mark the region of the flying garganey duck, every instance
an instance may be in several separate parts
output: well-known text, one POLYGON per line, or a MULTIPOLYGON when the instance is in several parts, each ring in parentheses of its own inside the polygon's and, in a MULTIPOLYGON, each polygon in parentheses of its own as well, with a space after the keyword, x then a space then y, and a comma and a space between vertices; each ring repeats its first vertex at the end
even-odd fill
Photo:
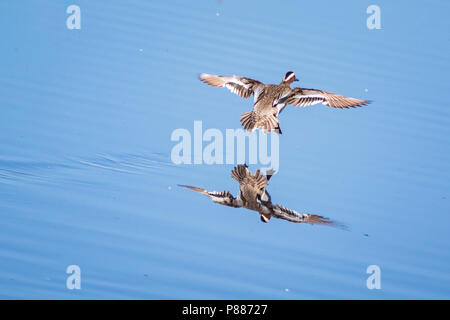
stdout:
POLYGON ((293 71, 288 71, 281 83, 277 85, 270 84, 266 84, 250 78, 238 76, 220 76, 207 74, 203 73, 199 75, 200 80, 212 86, 219 87, 226 87, 232 92, 244 98, 254 95, 254 102, 253 111, 243 113, 240 121, 242 125, 246 130, 251 131, 261 128, 265 132, 275 131, 280 134, 282 133, 279 124, 278 116, 287 104, 291 104, 295 106, 307 106, 321 103, 327 106, 338 108, 360 107, 371 102, 352 98, 316 89, 294 88, 290 88, 291 83, 298 80, 293 71))
POLYGON ((305 213, 301 214, 296 211, 286 208, 280 205, 273 205, 269 193, 265 190, 269 180, 273 174, 273 171, 268 171, 266 177, 257 169, 253 175, 249 170, 246 164, 239 165, 232 170, 231 175, 240 185, 240 191, 236 199, 229 191, 217 192, 215 191, 209 192, 204 189, 196 187, 184 185, 179 185, 198 192, 207 196, 216 203, 232 207, 238 208, 242 207, 259 212, 261 221, 266 223, 273 217, 286 220, 297 223, 321 224, 333 226, 346 227, 321 216, 305 213))

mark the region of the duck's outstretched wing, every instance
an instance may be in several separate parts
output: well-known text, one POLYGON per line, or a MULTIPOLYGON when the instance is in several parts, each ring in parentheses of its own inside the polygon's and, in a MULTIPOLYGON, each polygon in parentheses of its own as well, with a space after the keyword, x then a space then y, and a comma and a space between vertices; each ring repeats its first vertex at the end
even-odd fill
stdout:
POLYGON ((256 101, 259 95, 262 91, 264 87, 264 84, 256 80, 249 78, 238 76, 220 76, 201 73, 199 76, 200 80, 212 86, 219 87, 226 87, 232 92, 240 96, 240 97, 247 98, 254 94, 254 100, 256 101))
POLYGON ((310 214, 304 213, 306 214, 301 214, 294 210, 289 209, 285 207, 278 205, 274 205, 276 206, 272 206, 272 215, 273 217, 282 219, 297 223, 319 224, 324 225, 335 226, 339 226, 335 222, 327 218, 318 215, 310 214))
POLYGON ((315 89, 295 88, 291 90, 291 95, 287 98, 286 103, 291 104, 295 106, 307 106, 316 104, 321 103, 327 106, 338 108, 360 107, 370 103, 370 101, 357 99, 336 94, 333 93, 315 89))
POLYGON ((232 207, 242 207, 242 204, 228 191, 219 192, 213 191, 209 192, 204 189, 196 187, 184 185, 179 185, 179 186, 191 189, 207 196, 216 203, 232 207))

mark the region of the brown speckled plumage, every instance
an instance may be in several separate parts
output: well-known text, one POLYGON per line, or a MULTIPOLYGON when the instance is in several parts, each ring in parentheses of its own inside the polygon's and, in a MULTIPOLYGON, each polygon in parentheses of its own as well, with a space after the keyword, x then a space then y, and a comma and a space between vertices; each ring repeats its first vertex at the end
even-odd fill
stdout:
POLYGON ((297 80, 294 73, 290 71, 286 73, 282 82, 278 85, 266 84, 250 78, 238 76, 221 76, 206 74, 204 73, 200 74, 200 80, 212 86, 219 87, 226 87, 232 92, 244 98, 254 95, 254 103, 253 110, 242 114, 240 121, 245 130, 252 131, 262 127, 263 132, 267 132, 274 131, 281 134, 278 117, 287 104, 291 104, 295 106, 306 106, 321 103, 327 106, 338 108, 345 108, 362 106, 368 104, 369 101, 346 97, 333 93, 315 89, 297 88, 290 89, 290 84, 297 80))

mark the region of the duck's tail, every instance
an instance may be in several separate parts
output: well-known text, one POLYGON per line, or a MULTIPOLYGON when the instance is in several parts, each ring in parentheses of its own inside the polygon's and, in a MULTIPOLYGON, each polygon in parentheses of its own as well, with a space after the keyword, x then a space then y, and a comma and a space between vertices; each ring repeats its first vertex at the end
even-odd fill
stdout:
POLYGON ((245 130, 249 131, 253 131, 261 127, 264 133, 274 131, 278 133, 278 134, 282 134, 281 128, 280 128, 278 120, 274 114, 258 116, 254 111, 249 111, 251 112, 246 112, 242 114, 240 121, 245 130))

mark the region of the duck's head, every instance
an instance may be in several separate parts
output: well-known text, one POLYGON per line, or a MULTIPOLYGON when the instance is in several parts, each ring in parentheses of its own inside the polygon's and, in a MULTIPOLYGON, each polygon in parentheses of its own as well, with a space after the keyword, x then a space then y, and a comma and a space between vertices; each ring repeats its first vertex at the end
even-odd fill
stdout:
POLYGON ((299 81, 298 80, 296 77, 294 72, 290 71, 288 71, 285 76, 283 80, 283 82, 287 83, 291 83, 295 81, 299 81))

